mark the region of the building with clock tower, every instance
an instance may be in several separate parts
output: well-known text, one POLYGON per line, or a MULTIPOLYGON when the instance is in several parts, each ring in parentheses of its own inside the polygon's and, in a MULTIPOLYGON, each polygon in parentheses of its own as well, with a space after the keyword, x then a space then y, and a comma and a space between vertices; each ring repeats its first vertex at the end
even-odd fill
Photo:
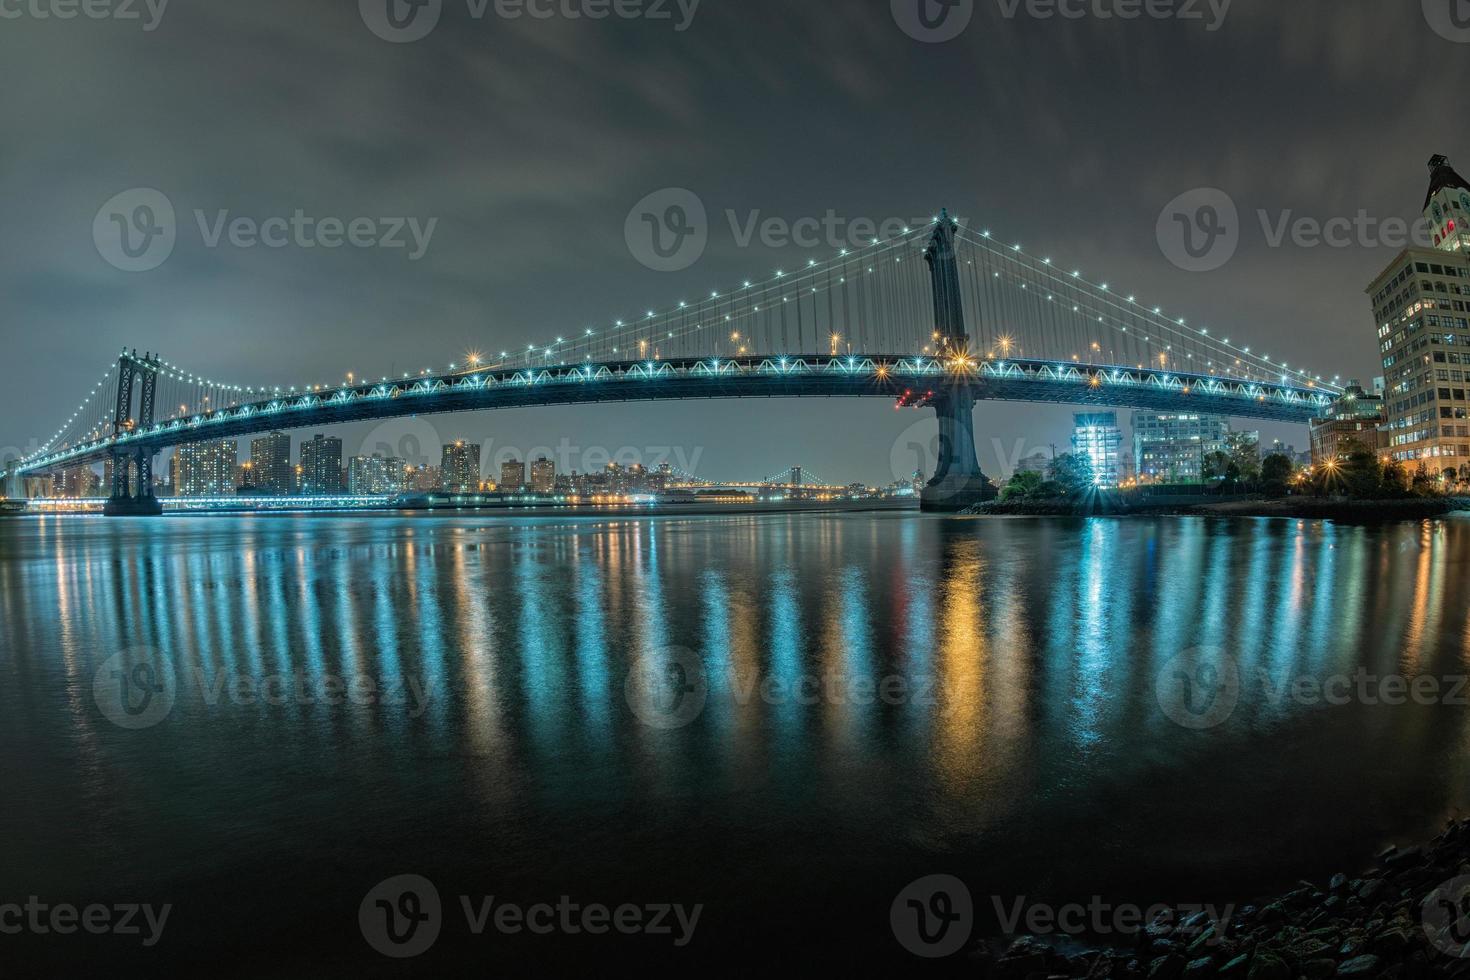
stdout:
POLYGON ((1435 247, 1448 251, 1470 252, 1470 184, 1454 170, 1444 155, 1436 155, 1430 160, 1431 180, 1424 211, 1425 218, 1429 223, 1435 247))
POLYGON ((1440 154, 1430 160, 1431 179, 1424 209, 1434 247, 1412 247, 1401 252, 1369 286, 1384 377, 1384 422, 1379 431, 1380 452, 1448 483, 1470 481, 1470 186, 1440 154))

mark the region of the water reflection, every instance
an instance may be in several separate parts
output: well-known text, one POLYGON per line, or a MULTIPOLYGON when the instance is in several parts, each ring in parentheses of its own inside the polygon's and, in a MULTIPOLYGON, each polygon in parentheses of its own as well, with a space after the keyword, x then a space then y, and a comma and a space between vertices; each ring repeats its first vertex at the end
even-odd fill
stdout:
POLYGON ((1467 798, 1464 708, 1442 704, 1308 704, 1281 693, 1293 679, 1398 671, 1449 678, 1470 670, 1470 579, 1453 573, 1470 558, 1470 524, 1458 520, 1368 528, 1290 521, 976 521, 889 514, 633 521, 370 518, 180 518, 149 523, 47 518, 0 523, 0 730, 6 747, 0 773, 28 803, 0 816, 9 851, 1 867, 17 884, 84 887, 100 873, 137 884, 197 877, 240 849, 261 867, 343 813, 373 813, 375 847, 336 860, 369 868, 383 851, 534 880, 554 873, 597 881, 633 866, 653 881, 692 879, 737 905, 784 882, 779 855, 798 845, 816 862, 861 864, 874 879, 983 861, 998 888, 1036 885, 1035 854, 1050 854, 1045 888, 1165 885, 1181 867, 1244 881, 1308 873, 1331 852, 1417 831, 1467 798), (159 649, 180 679, 176 703, 155 729, 133 733, 114 726, 92 697, 97 669, 126 646, 159 649), (1220 725, 1189 731, 1160 709, 1157 676, 1183 650, 1200 650, 1239 667, 1241 701, 1220 725), (684 725, 647 726, 625 698, 629 670, 673 648, 693 651, 709 685, 704 708, 684 725), (692 864, 667 843, 722 829, 743 841, 749 861, 738 869, 706 854, 692 864), (478 843, 468 856, 442 837, 452 827, 478 843), (1144 839, 1155 864, 1130 862, 1144 839))

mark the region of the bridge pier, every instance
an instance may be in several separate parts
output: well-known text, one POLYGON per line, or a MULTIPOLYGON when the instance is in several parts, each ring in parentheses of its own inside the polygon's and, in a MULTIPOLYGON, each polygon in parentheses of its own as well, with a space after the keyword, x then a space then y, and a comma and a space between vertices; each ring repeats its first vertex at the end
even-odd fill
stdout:
POLYGON ((998 491, 980 468, 975 447, 973 417, 975 398, 968 385, 960 383, 931 400, 939 422, 938 458, 934 478, 920 491, 921 510, 926 512, 953 513, 978 503, 995 499, 998 491))
POLYGON ((940 421, 938 456, 934 477, 921 492, 921 510, 933 512, 955 512, 996 497, 996 489, 981 471, 975 448, 973 414, 975 399, 970 383, 971 360, 954 239, 958 223, 943 209, 924 255, 931 272, 935 325, 934 335, 941 359, 954 361, 954 373, 944 388, 929 399, 940 421))
MULTIPOLYGON (((125 450, 112 453, 112 484, 109 498, 104 507, 104 516, 161 516, 163 504, 154 496, 152 482, 153 450, 139 449, 130 454, 125 450), (130 475, 136 478, 136 493, 130 485, 130 475)), ((119 360, 118 391, 114 419, 114 433, 150 429, 154 422, 158 359, 148 353, 139 361, 135 349, 132 355, 124 353, 119 360), (137 416, 132 415, 133 395, 135 381, 139 390, 139 407, 137 416)))

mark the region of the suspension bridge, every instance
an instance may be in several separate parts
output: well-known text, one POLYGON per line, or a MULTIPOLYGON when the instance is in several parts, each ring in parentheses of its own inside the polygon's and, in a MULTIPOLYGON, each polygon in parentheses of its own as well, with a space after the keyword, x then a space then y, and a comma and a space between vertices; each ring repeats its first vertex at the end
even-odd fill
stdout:
POLYGON ((476 353, 444 370, 293 386, 239 384, 197 374, 156 354, 124 350, 50 439, 27 457, 5 464, 6 491, 23 476, 102 461, 111 463, 109 515, 161 514, 152 490, 154 456, 176 446, 274 431, 413 415, 589 403, 728 398, 888 397, 899 407, 935 411, 940 427, 937 468, 921 497, 925 510, 953 511, 995 495, 974 453, 974 404, 1002 400, 1203 413, 1302 423, 1321 413, 1341 389, 1335 382, 1141 303, 1134 296, 940 214, 931 225, 728 289, 492 357, 476 353))

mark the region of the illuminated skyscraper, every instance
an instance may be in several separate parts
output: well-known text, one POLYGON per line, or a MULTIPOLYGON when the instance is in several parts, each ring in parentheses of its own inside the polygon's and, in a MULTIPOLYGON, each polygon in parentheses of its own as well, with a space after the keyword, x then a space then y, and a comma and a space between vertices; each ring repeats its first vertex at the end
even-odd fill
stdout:
POLYGON ((238 442, 231 440, 183 444, 175 450, 170 469, 174 495, 188 497, 229 495, 235 492, 235 472, 238 453, 238 442))
POLYGON ((274 432, 251 441, 251 475, 255 491, 259 493, 286 495, 293 492, 295 484, 294 473, 290 458, 291 441, 288 433, 274 432))
POLYGON ((1088 457, 1092 465, 1095 485, 1099 487, 1114 487, 1118 485, 1120 469, 1120 448, 1123 440, 1115 412, 1099 413, 1079 413, 1074 415, 1073 451, 1088 457))
POLYGON ((480 446, 460 440, 443 446, 440 471, 442 490, 454 493, 473 493, 478 491, 480 483, 480 446))
POLYGON ((357 456, 350 459, 348 469, 348 492, 354 495, 389 495, 403 492, 405 488, 405 465, 402 459, 384 457, 376 453, 371 456, 357 456))
POLYGON ((534 493, 545 494, 553 492, 556 480, 556 463, 542 456, 531 464, 531 488, 534 493))
POLYGON ((341 476, 343 453, 342 440, 338 438, 316 434, 311 440, 302 442, 300 449, 301 481, 300 492, 309 495, 326 495, 338 493, 343 489, 341 476))

